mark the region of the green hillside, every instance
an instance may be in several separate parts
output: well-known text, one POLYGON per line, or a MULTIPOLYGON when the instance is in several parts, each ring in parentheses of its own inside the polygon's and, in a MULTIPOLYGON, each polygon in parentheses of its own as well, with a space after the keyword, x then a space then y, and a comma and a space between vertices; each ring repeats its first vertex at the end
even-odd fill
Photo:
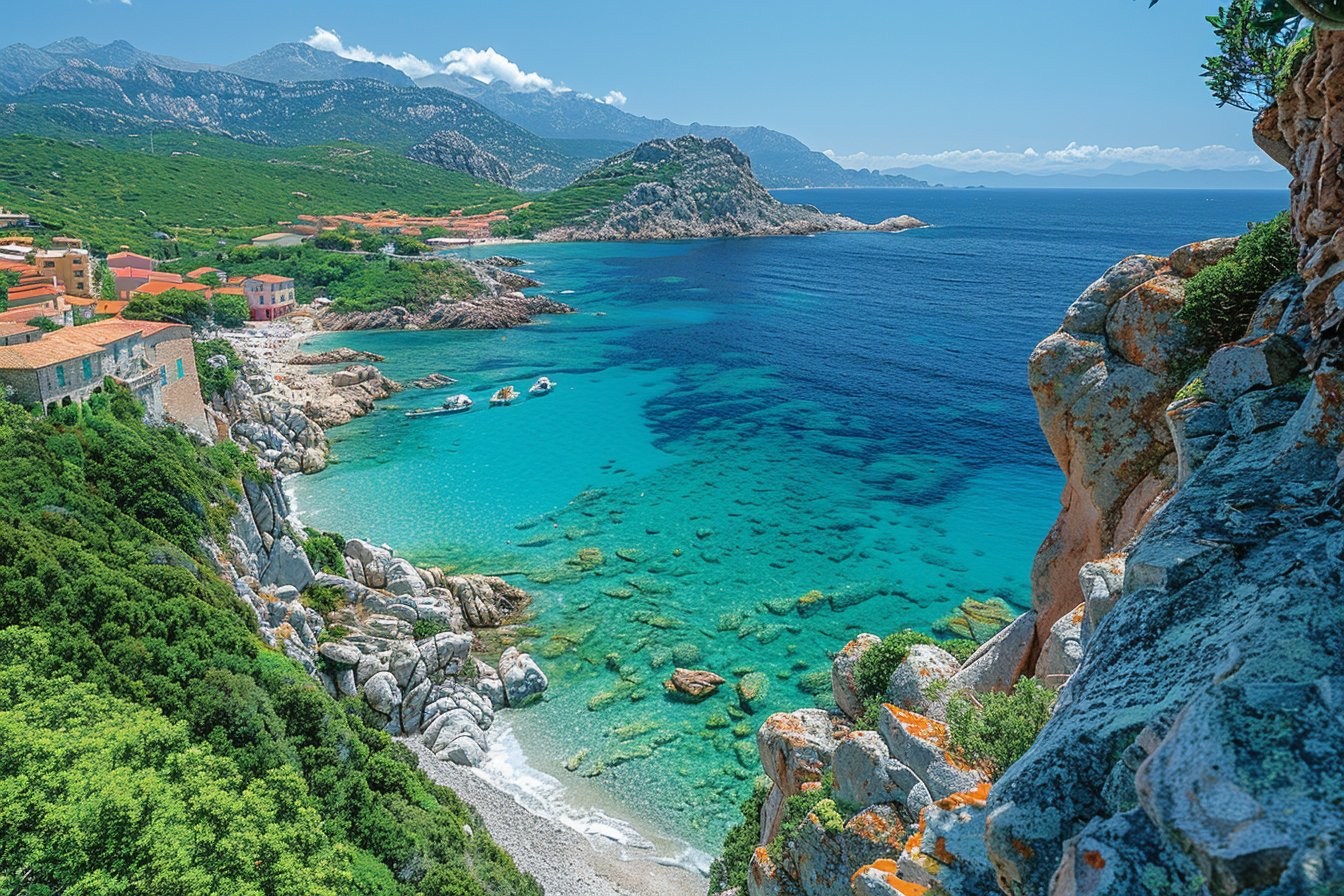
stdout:
POLYGON ((606 162, 569 185, 532 201, 526 208, 511 214, 509 221, 496 224, 493 229, 496 235, 528 238, 556 227, 588 223, 640 184, 654 182, 670 184, 683 172, 682 166, 674 162, 655 165, 644 164, 635 158, 631 150, 606 162))
POLYGON ((264 475, 232 442, 202 448, 177 430, 145 426, 142 407, 122 388, 109 385, 100 395, 42 418, 0 399, 0 509, 6 522, 0 536, 0 892, 276 896, 540 896, 540 889, 493 841, 475 811, 417 771, 410 752, 364 720, 357 703, 333 701, 295 662, 261 644, 253 612, 211 566, 201 539, 224 536, 243 478, 264 475))
POLYGON ((48 138, 22 136, 0 139, 0 205, 28 212, 48 230, 86 238, 99 253, 123 246, 158 257, 175 257, 193 250, 216 248, 220 239, 235 241, 272 230, 277 222, 305 214, 325 214, 393 208, 411 214, 441 214, 456 208, 484 211, 516 204, 523 199, 513 190, 405 159, 389 151, 347 142, 291 148, 262 147, 220 138, 172 134, 154 136, 155 154, 146 153, 148 139, 116 138, 76 144, 48 138), (176 237, 178 242, 152 237, 156 231, 176 237))

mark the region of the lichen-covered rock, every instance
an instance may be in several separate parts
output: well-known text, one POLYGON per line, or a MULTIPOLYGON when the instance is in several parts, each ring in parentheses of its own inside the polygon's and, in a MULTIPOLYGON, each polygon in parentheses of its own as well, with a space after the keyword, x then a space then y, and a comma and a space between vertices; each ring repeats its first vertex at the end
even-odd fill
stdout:
POLYGON ((1123 591, 1125 555, 1115 554, 1108 557, 1084 564, 1079 571, 1079 583, 1084 603, 1084 613, 1079 632, 1080 640, 1084 647, 1096 627, 1115 605, 1123 591))
POLYGON ((822 709, 804 709, 789 713, 777 713, 769 717, 757 732, 757 745, 762 767, 786 798, 800 792, 803 784, 820 780, 824 771, 829 765, 837 744, 837 735, 842 733, 831 714, 822 709))
POLYGON ((893 671, 886 690, 887 701, 902 708, 918 713, 924 713, 935 699, 945 690, 949 680, 962 668, 953 656, 935 645, 916 644, 910 647, 904 659, 893 671))
MULTIPOLYGON (((906 807, 912 790, 922 783, 912 770, 892 758, 887 745, 875 731, 853 731, 838 743, 835 749, 832 760, 836 796, 839 801, 848 805, 867 806, 882 803, 898 803, 906 807)), ((911 815, 917 814, 919 807, 915 807, 911 815)))
POLYGON ((489 628, 501 626, 505 620, 525 607, 531 598, 525 592, 496 577, 477 575, 449 576, 443 584, 460 605, 463 616, 472 628, 489 628))
POLYGON ((1076 669, 1082 657, 1081 627, 1085 613, 1085 604, 1080 604, 1073 611, 1057 620, 1043 646, 1035 670, 1035 677, 1048 686, 1056 689, 1062 686, 1076 669))
POLYGON ((1270 388, 1287 382, 1297 375, 1303 364, 1302 354, 1296 343, 1288 337, 1278 333, 1228 344, 1214 353, 1208 362, 1203 381, 1210 395, 1216 400, 1225 404, 1254 389, 1270 388))
POLYGON ((1183 483, 1202 464, 1208 453, 1232 426, 1226 409, 1218 403, 1200 397, 1192 396, 1177 399, 1168 407, 1166 415, 1176 453, 1178 469, 1175 484, 1183 483))
POLYGON ((1189 278, 1231 254, 1239 241, 1239 237, 1225 237, 1205 240, 1182 246, 1172 252, 1169 262, 1174 273, 1183 278, 1189 278))
POLYGON ((983 644, 966 660, 961 669, 950 678, 944 693, 948 696, 967 689, 980 693, 1011 690, 1017 679, 1028 671, 1032 644, 1036 629, 1036 615, 1033 610, 1017 618, 992 638, 983 644))
POLYGON ((893 760, 912 771, 927 790, 932 800, 936 801, 960 792, 973 789, 986 781, 985 775, 977 770, 966 767, 949 755, 946 748, 947 729, 944 723, 887 704, 883 706, 879 716, 879 733, 886 745, 893 760))
POLYGON ((897 864, 899 876, 910 882, 952 894, 994 894, 997 890, 996 874, 987 854, 984 836, 987 800, 991 786, 986 782, 970 790, 948 795, 924 809, 920 816, 918 832, 905 845, 897 864))
POLYGON ((865 708, 859 696, 855 674, 857 664, 864 652, 881 641, 879 637, 863 632, 843 647, 832 662, 832 692, 836 703, 840 710, 851 719, 856 719, 863 714, 865 708))
POLYGON ((667 691, 684 697, 691 700, 702 700, 714 694, 725 681, 722 677, 706 670, 699 670, 676 668, 670 678, 663 683, 667 691))

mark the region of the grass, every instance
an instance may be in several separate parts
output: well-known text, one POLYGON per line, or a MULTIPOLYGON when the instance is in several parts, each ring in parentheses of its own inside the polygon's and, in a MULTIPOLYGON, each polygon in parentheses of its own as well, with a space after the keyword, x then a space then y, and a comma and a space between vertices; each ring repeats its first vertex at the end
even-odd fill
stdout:
POLYGON ((289 148, 263 147, 220 138, 156 134, 156 154, 145 153, 126 138, 99 139, 97 145, 21 135, 0 139, 0 205, 25 211, 43 225, 46 235, 61 233, 81 237, 99 254, 117 250, 121 245, 158 258, 171 258, 260 235, 301 214, 329 214, 394 208, 408 214, 445 214, 454 208, 480 212, 514 206, 523 200, 516 191, 406 159, 391 151, 345 142, 289 148), (168 240, 152 237, 156 231, 171 236, 168 240))

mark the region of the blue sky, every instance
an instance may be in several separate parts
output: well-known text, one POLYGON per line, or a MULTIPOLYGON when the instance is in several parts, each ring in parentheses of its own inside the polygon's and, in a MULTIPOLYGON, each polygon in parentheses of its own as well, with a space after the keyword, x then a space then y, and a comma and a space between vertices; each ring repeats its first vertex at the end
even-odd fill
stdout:
MULTIPOLYGON (((619 101, 628 112, 686 122, 763 124, 795 135, 814 148, 832 151, 848 164, 935 161, 966 168, 1092 166, 1129 159, 1175 161, 1185 167, 1243 162, 1258 156, 1249 136, 1249 114, 1215 106, 1199 76, 1200 61, 1214 49, 1206 16, 1216 2, 1168 0, 1149 10, 1144 0, 963 0, 952 19, 943 3, 878 0, 758 3, 690 0, 670 4, 520 0, 360 0, 42 0, 6 22, 6 39, 37 45, 77 33, 99 41, 123 38, 144 49, 215 63, 234 61, 278 42, 308 40, 318 27, 333 33, 346 54, 411 55, 432 65, 456 49, 493 50, 536 80, 619 101)), ((498 58, 459 53, 460 65, 507 74, 498 58)))

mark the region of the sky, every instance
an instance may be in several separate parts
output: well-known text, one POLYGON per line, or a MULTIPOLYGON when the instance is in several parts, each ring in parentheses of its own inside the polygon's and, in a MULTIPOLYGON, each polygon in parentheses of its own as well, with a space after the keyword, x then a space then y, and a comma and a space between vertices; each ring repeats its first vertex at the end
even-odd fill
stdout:
POLYGON ((680 0, 676 3, 511 0, 42 0, 6 20, 4 40, 36 45, 76 34, 101 42, 121 38, 149 51, 223 65, 284 41, 304 41, 354 57, 373 55, 414 73, 447 68, 484 78, 505 77, 525 89, 570 89, 648 117, 726 125, 764 125, 790 134, 852 167, 907 167, 926 162, 969 170, 1076 170, 1127 161, 1194 167, 1271 166, 1250 141, 1250 114, 1216 106, 1199 76, 1201 60, 1215 50, 1206 16, 1217 2, 1165 0, 1150 9, 1145 0, 962 0, 955 4, 901 0, 832 0, 828 3, 680 0))

